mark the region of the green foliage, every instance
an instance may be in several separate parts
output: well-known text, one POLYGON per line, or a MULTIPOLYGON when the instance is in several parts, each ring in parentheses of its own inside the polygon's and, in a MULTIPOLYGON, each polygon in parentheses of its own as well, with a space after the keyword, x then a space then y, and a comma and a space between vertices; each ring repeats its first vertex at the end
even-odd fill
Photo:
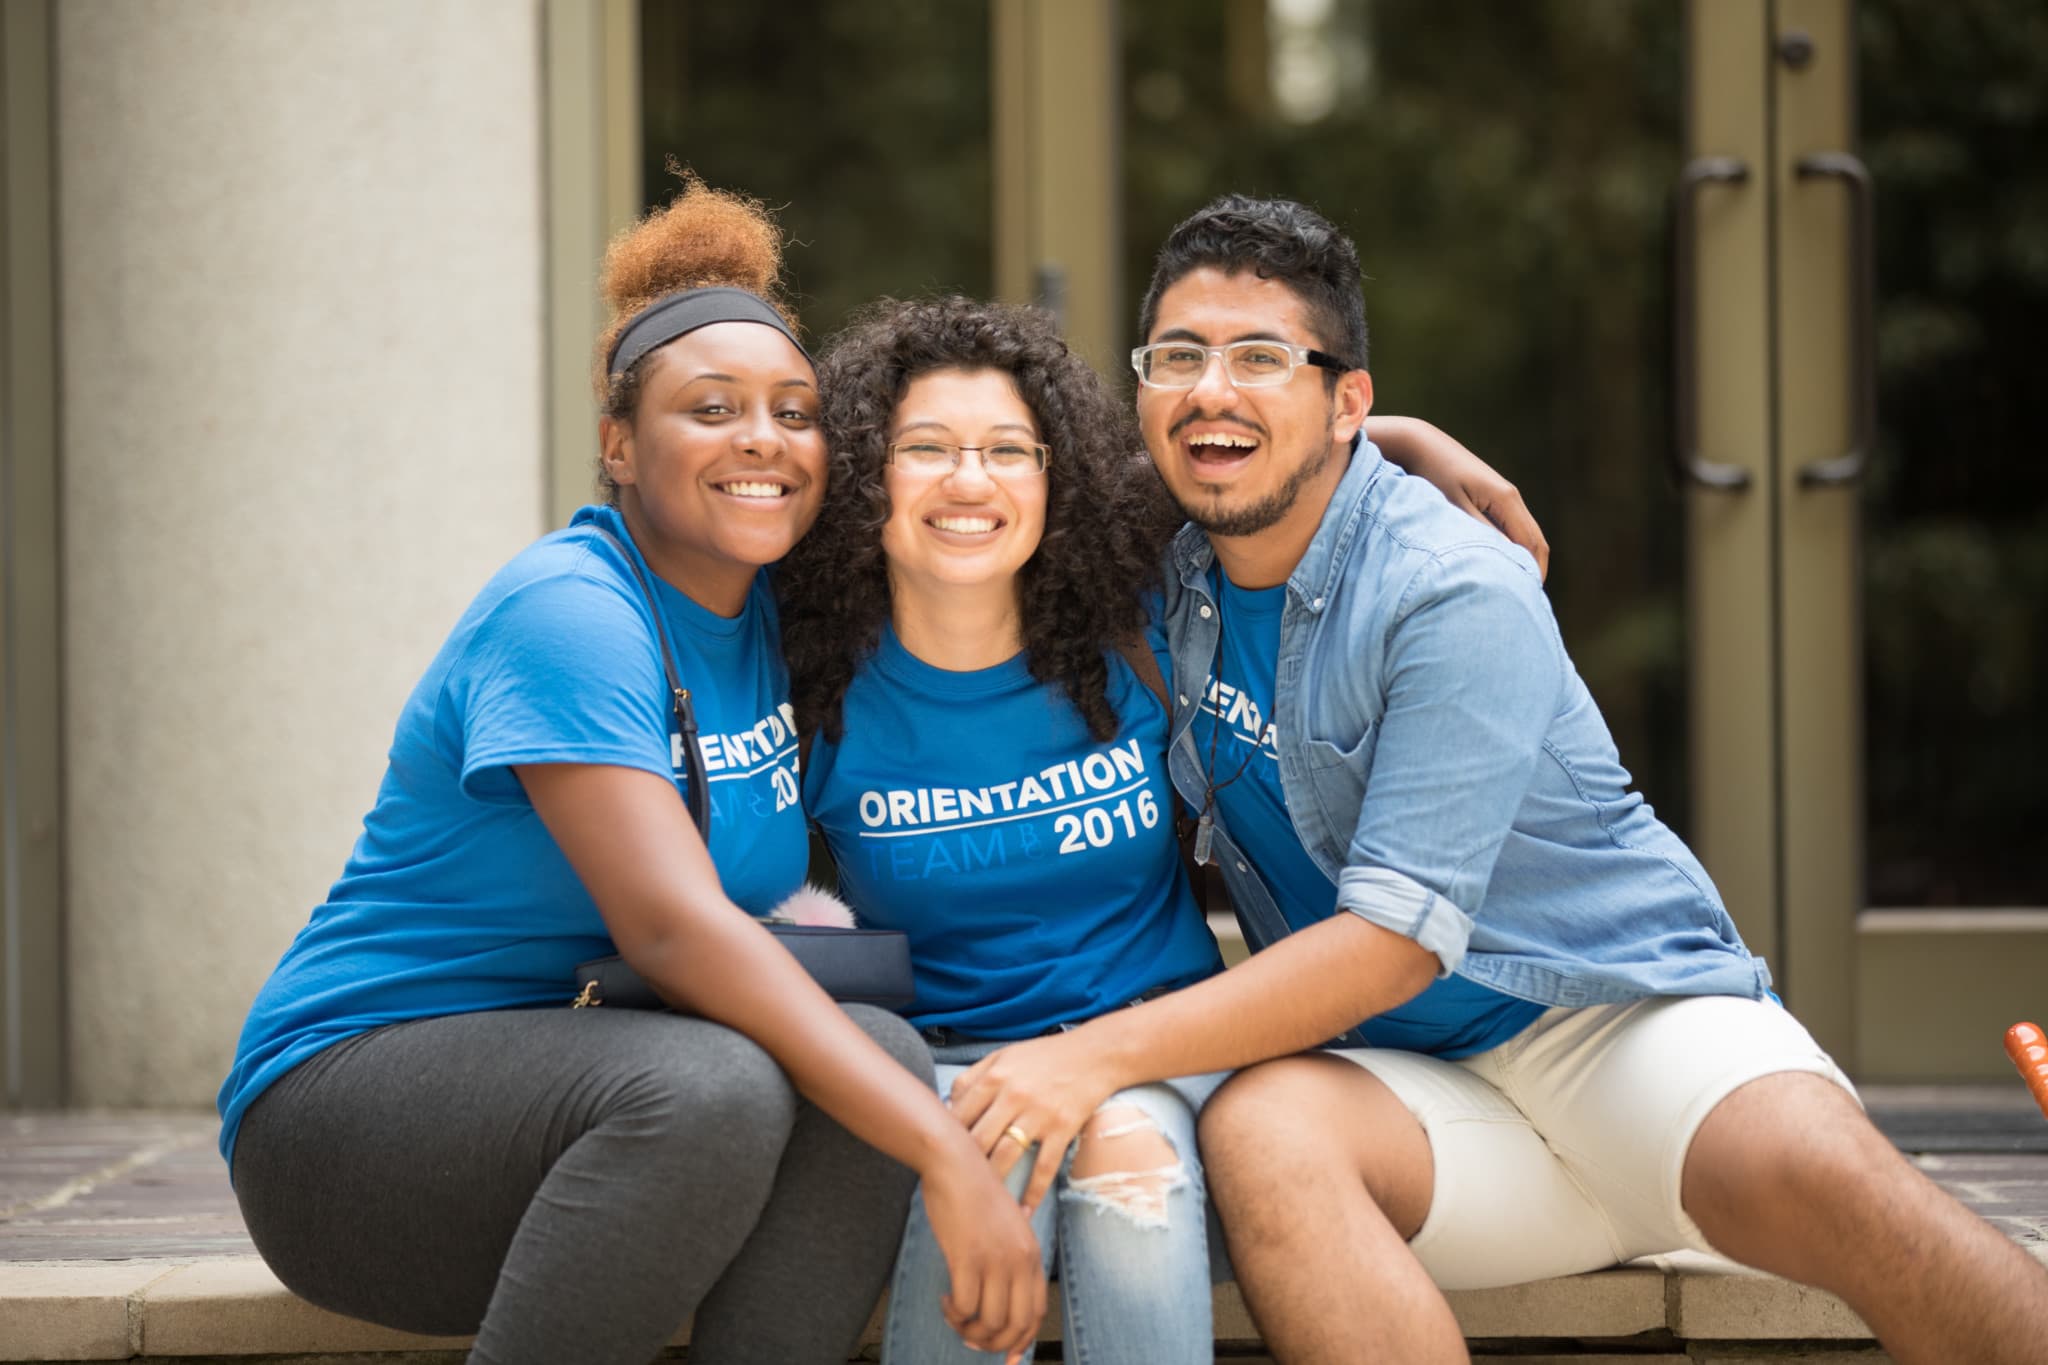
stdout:
POLYGON ((2046 893, 2037 849, 2048 806, 2041 777, 2048 761, 2048 553, 2048 428, 2034 343, 2048 297, 2048 12, 2033 0, 1860 0, 1858 19, 1863 152, 1878 189, 1880 447, 1864 492, 1870 898, 1878 904, 2041 904, 2046 893))
POLYGON ((664 168, 668 157, 695 168, 713 186, 744 190, 782 208, 781 220, 796 241, 787 259, 795 296, 813 340, 831 334, 855 306, 879 295, 951 290, 987 297, 992 287, 988 6, 927 0, 786 0, 748 5, 647 0, 642 6, 645 184, 650 203, 664 202, 676 186, 664 168))

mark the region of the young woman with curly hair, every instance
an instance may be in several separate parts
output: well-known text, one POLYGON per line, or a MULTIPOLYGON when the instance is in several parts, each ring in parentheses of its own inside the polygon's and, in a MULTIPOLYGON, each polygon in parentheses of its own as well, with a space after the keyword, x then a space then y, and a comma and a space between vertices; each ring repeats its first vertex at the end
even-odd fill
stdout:
MULTIPOLYGON (((777 580, 799 727, 817 735, 803 776, 806 807, 832 847, 845 891, 865 922, 908 932, 918 995, 909 1015, 934 1046, 940 1089, 1004 1043, 1052 1032, 1207 977, 1222 966, 1181 864, 1164 761, 1168 720, 1157 664, 1142 643, 1164 545, 1178 521, 1136 438, 1130 414, 1041 312, 956 298, 878 303, 836 339, 820 368, 832 466, 820 525, 787 560, 777 580)), ((1050 1271, 1058 1267, 1069 1356, 1104 1362, 1206 1362, 1213 1355, 1205 1201, 1195 1145, 1195 1115, 1221 1075, 1136 1087, 1104 1101, 1068 1152, 1035 1154, 1062 1165, 1049 1197, 1031 1213, 1050 1271)), ((906 1229, 889 1310, 884 1359, 908 1364, 970 1358, 936 1309, 949 1272, 921 1200, 906 1229)), ((1451 484, 1477 463, 1434 429, 1397 421, 1376 434, 1451 484)), ((975 1139, 1020 1184, 1035 1135, 997 1126, 975 1139)))
MULTIPOLYGON (((878 305, 838 338, 820 366, 832 459, 825 513, 778 577, 799 725, 818 730, 805 773, 805 804, 833 849, 844 890, 865 922, 908 932, 918 995, 911 1016, 935 1048, 939 1088, 991 1050, 1208 977, 1222 965, 1180 865, 1164 762, 1166 710, 1115 645, 1143 636, 1144 597, 1172 521, 1123 408, 1041 312, 955 298, 878 305)), ((1059 1267, 1068 1354, 1095 1361, 1191 1362, 1212 1356, 1206 1214, 1195 1150, 1194 1116, 1217 1076, 1144 1087, 1111 1097, 1070 1152, 1040 1155, 1067 1165, 1033 1220, 1050 1269, 1059 1267)), ((908 1365, 970 1357, 936 1308, 948 1275, 921 1200, 911 1213, 892 1291, 883 1354, 908 1365)), ((993 1139, 1019 1156, 1033 1136, 1012 1130, 993 1139)))
POLYGON ((694 1311, 693 1361, 844 1361, 885 1279, 915 1179, 954 1273, 948 1310, 977 1345, 1013 1352, 1034 1334, 1046 1292, 1031 1231, 976 1144, 934 1097, 924 1043, 897 1017, 834 1004, 755 920, 800 887, 807 858, 788 694, 763 567, 783 556, 815 519, 827 476, 814 370, 774 297, 781 238, 757 205, 696 184, 612 245, 604 278, 615 321, 599 344, 601 470, 609 499, 511 560, 468 608, 401 712, 384 783, 346 869, 256 998, 221 1098, 222 1146, 252 1238, 286 1285, 319 1305, 410 1331, 476 1334, 473 1362, 645 1362, 694 1311), (568 1008, 575 964, 615 948, 683 1014, 568 1008), (705 837, 679 793, 690 767, 661 658, 672 647, 705 740, 759 761, 724 766, 687 797, 709 811, 705 837))

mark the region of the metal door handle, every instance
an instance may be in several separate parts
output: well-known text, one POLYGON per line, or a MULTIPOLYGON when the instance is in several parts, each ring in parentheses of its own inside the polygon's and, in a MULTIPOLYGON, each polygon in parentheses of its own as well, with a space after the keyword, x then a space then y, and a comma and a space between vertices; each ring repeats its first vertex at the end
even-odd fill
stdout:
POLYGON ((1674 437, 1671 449, 1675 476, 1682 485, 1688 482, 1724 492, 1746 490, 1751 480, 1750 472, 1740 466, 1704 460, 1698 451, 1697 339, 1695 335, 1697 310, 1696 232, 1693 221, 1693 206, 1699 188, 1708 183, 1743 184, 1750 174, 1745 162, 1731 157, 1711 156, 1694 159, 1681 171, 1674 189, 1673 313, 1674 321, 1674 437))
POLYGON ((1869 171, 1856 156, 1843 152, 1819 152, 1802 157, 1794 166, 1799 180, 1831 179, 1841 181, 1849 190, 1851 248, 1848 261, 1851 322, 1850 448, 1842 455, 1808 462, 1798 470, 1799 483, 1806 487, 1840 486, 1858 481, 1865 469, 1876 438, 1876 361, 1874 327, 1873 195, 1869 171))

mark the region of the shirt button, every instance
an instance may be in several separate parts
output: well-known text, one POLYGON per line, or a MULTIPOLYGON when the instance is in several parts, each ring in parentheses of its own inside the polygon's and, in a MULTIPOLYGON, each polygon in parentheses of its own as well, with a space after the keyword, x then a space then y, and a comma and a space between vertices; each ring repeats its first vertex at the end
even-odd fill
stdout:
POLYGON ((1179 705, 1184 706, 1188 705, 1188 699, 1184 694, 1178 695, 1178 701, 1179 705))
POLYGON ((1212 614, 1211 608, 1205 604, 1199 607, 1199 614, 1201 618, 1206 619, 1210 618, 1212 614))
POLYGON ((1313 600, 1312 606, 1317 610, 1321 610, 1324 604, 1324 598, 1319 596, 1313 600))
POLYGON ((1241 873, 1248 871, 1247 866, 1243 861, 1239 861, 1236 863, 1236 867, 1241 873))

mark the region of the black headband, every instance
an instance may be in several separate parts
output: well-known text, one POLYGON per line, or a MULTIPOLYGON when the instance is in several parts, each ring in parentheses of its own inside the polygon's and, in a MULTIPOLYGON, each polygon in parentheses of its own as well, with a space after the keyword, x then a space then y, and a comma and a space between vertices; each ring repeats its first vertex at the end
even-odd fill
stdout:
POLYGON ((808 354, 781 315, 755 294, 739 288, 715 287, 684 291, 664 297, 643 309, 622 329, 607 358, 607 377, 615 379, 650 351, 685 334, 711 324, 733 321, 753 322, 769 326, 783 334, 808 359, 808 354))

